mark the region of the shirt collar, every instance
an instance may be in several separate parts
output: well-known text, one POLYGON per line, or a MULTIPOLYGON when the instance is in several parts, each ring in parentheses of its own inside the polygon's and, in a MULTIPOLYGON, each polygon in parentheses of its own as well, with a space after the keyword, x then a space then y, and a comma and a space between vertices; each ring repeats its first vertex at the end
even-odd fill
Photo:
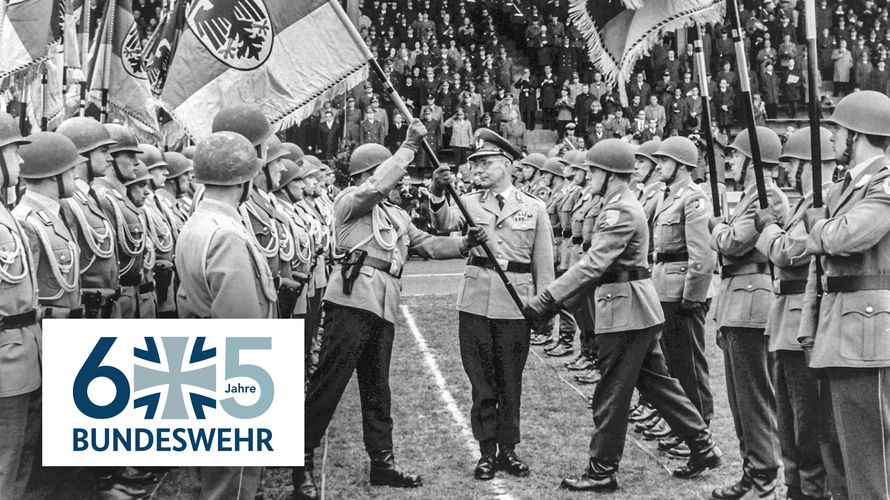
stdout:
POLYGON ((865 169, 875 161, 882 157, 884 154, 879 154, 864 161, 858 164, 852 168, 848 171, 852 179, 856 179, 865 169))
POLYGON ((494 189, 490 190, 493 196, 500 194, 506 201, 515 189, 511 184, 508 188, 503 191, 499 193, 495 192, 494 189))
POLYGON ((46 211, 58 217, 60 212, 60 203, 53 199, 42 194, 32 191, 26 191, 26 192, 23 198, 29 198, 46 211))

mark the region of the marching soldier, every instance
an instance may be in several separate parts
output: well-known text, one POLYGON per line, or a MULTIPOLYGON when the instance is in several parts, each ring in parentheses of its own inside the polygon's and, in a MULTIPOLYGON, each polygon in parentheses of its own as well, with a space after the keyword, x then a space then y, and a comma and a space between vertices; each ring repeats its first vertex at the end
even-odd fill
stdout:
POLYGON ((373 486, 418 487, 422 485, 421 477, 398 468, 394 460, 390 408, 389 369, 402 270, 410 249, 432 258, 457 258, 486 239, 483 230, 470 231, 467 237, 435 237, 414 227, 406 211, 386 201, 389 192, 397 186, 427 132, 419 120, 412 120, 405 141, 394 155, 381 145, 369 144, 361 146, 353 152, 349 164, 353 185, 340 193, 333 207, 338 250, 346 256, 336 265, 324 298, 325 319, 322 345, 317 370, 310 381, 306 399, 306 431, 305 438, 306 448, 305 467, 295 469, 293 478, 296 498, 318 498, 313 474, 313 449, 319 445, 345 388, 356 369, 359 380, 365 447, 371 459, 370 482, 373 486))
MULTIPOLYGON (((5 203, 0 203, 0 292, 0 336, 4 341, 0 343, 0 498, 23 498, 33 468, 38 465, 41 418, 41 372, 40 357, 41 329, 38 316, 38 286, 35 263, 30 250, 31 242, 19 223, 7 209, 5 203)), ((3 190, 18 183, 22 159, 19 153, 21 146, 28 144, 29 140, 21 137, 16 119, 0 111, 0 186, 3 190)))
MULTIPOLYGON (((660 182, 665 185, 654 212, 652 228, 655 254, 653 280, 665 318, 662 346, 668 371, 676 378, 706 424, 710 424, 713 414, 713 398, 710 387, 708 365, 705 353, 705 318, 710 305, 707 295, 716 263, 716 255, 709 245, 708 222, 712 213, 707 197, 701 188, 692 180, 692 174, 698 163, 698 151, 694 143, 687 138, 678 136, 665 139, 651 155, 656 159, 660 182)), ((689 450, 678 436, 672 435, 659 441, 659 448, 679 457, 688 456, 689 450)), ((644 436, 657 436, 658 432, 644 431, 644 436)))
POLYGON ((148 222, 151 216, 146 209, 146 204, 150 196, 150 184, 152 177, 146 166, 141 160, 137 160, 138 164, 135 170, 135 176, 124 183, 127 200, 138 212, 137 220, 141 226, 139 230, 145 239, 145 245, 141 268, 139 272, 138 299, 136 309, 138 318, 157 318, 157 301, 155 295, 155 289, 154 272, 157 255, 155 251, 156 238, 153 233, 152 222, 148 222))
MULTIPOLYGON (((511 163, 522 154, 511 143, 490 130, 483 128, 476 132, 478 147, 468 158, 483 190, 462 196, 462 200, 474 222, 486 232, 498 261, 493 263, 479 250, 472 252, 458 293, 459 333, 461 358, 472 387, 471 422, 474 436, 480 444, 481 457, 474 471, 474 478, 481 480, 493 479, 497 468, 517 477, 529 476, 529 466, 516 454, 515 447, 520 441, 520 413, 522 376, 529 349, 529 327, 494 270, 494 266, 502 266, 520 297, 527 297, 546 287, 553 279, 553 251, 550 221, 543 202, 510 186, 511 163)), ((430 189, 433 226, 440 231, 454 231, 468 227, 467 222, 455 207, 446 206, 443 195, 446 183, 451 182, 452 174, 445 166, 435 171, 430 189)))
POLYGON ((564 160, 557 157, 546 159, 540 168, 538 184, 530 194, 545 202, 545 205, 549 204, 552 194, 556 191, 563 180, 563 174, 564 160))
POLYGON ((521 173, 521 190, 527 194, 532 194, 538 187, 540 179, 539 173, 547 159, 543 154, 537 153, 532 153, 519 160, 519 164, 521 173))
POLYGON ((92 118, 75 117, 64 121, 56 131, 69 138, 75 145, 79 154, 86 157, 87 161, 75 166, 76 177, 73 195, 62 203, 62 212, 66 221, 77 225, 77 232, 80 255, 81 304, 86 318, 111 318, 120 316, 117 300, 120 294, 118 261, 115 249, 115 235, 112 223, 99 204, 97 195, 90 185, 96 178, 105 175, 109 160, 108 148, 115 143, 104 126, 92 118))
POLYGON ((634 183, 631 189, 636 193, 638 201, 643 205, 648 220, 651 221, 657 205, 659 201, 657 194, 662 191, 664 184, 656 174, 657 166, 657 159, 653 156, 660 146, 660 141, 652 140, 641 144, 635 153, 635 166, 634 183))
POLYGON ((887 265, 890 254, 890 170, 885 153, 890 142, 890 98, 875 91, 862 91, 848 95, 837 104, 831 119, 838 126, 833 141, 836 158, 848 166, 844 179, 830 188, 823 208, 806 210, 805 221, 809 234, 806 244, 807 252, 820 258, 823 273, 821 305, 816 292, 816 266, 812 264, 802 313, 799 340, 811 368, 823 370, 829 379, 834 415, 844 460, 849 498, 887 498, 890 452, 887 429, 890 424, 890 408, 887 401, 890 372, 890 345, 887 341, 889 315, 887 265))
POLYGON ((105 175, 94 180, 93 187, 103 210, 113 225, 116 242, 116 250, 119 266, 119 282, 121 293, 118 301, 121 318, 134 318, 141 317, 139 288, 142 281, 142 271, 149 244, 145 231, 144 214, 127 198, 127 189, 124 184, 135 177, 135 169, 138 162, 136 155, 141 153, 135 135, 119 124, 104 124, 114 144, 108 150, 111 156, 111 169, 106 168, 105 175))
MULTIPOLYGON (((781 226, 770 208, 758 210, 755 215, 755 225, 760 234, 756 248, 774 264, 775 279, 773 288, 775 296, 772 301, 765 334, 769 336, 769 351, 773 353, 772 370, 776 393, 779 440, 782 450, 785 484, 788 489, 787 498, 799 499, 847 498, 840 451, 831 406, 830 388, 825 384, 821 384, 815 374, 807 365, 803 351, 797 339, 800 326, 800 312, 808 277, 810 255, 806 250, 807 233, 804 222, 805 211, 813 205, 813 177, 811 159, 810 127, 804 127, 790 135, 779 159, 790 166, 789 176, 802 196, 785 224, 781 226)), ((823 184, 819 188, 826 192, 832 184, 831 177, 836 165, 831 132, 821 128, 821 165, 823 184)))
POLYGON ((193 175, 193 162, 180 153, 170 151, 163 154, 168 164, 166 178, 163 188, 154 190, 160 207, 171 224, 175 238, 181 231, 182 227, 189 218, 189 212, 192 201, 190 197, 191 185, 191 179, 193 175))
MULTIPOLYGON (((183 228, 176 246, 175 257, 181 282, 177 294, 178 312, 184 318, 275 318, 276 291, 271 273, 253 234, 248 234, 237 207, 250 196, 250 184, 259 170, 255 147, 248 139, 231 132, 216 132, 198 146, 194 158, 195 180, 205 186, 203 195, 197 204, 195 212, 183 228)), ((253 499, 260 484, 262 467, 203 467, 195 469, 201 483, 199 499, 207 500, 253 499)))
POLYGON ((168 164, 164 155, 157 147, 147 144, 140 144, 141 154, 137 156, 145 165, 151 177, 148 182, 149 194, 144 203, 143 210, 145 217, 147 233, 151 239, 154 252, 154 265, 152 269, 155 302, 157 317, 172 318, 177 317, 175 300, 174 279, 174 265, 173 261, 175 244, 175 240, 178 234, 177 220, 161 201, 157 193, 164 190, 167 180, 168 164))
POLYGON ((690 446, 691 454, 687 463, 673 471, 675 477, 691 478, 720 465, 722 453, 712 440, 706 425, 678 382, 668 374, 658 340, 664 320, 648 267, 648 227, 642 207, 630 189, 630 180, 634 170, 633 150, 630 145, 618 139, 607 139, 598 143, 586 153, 586 163, 595 169, 591 184, 595 192, 602 192, 605 202, 597 220, 589 251, 564 274, 530 301, 525 310, 526 316, 536 322, 555 314, 558 306, 578 294, 593 293, 595 300, 596 332, 602 381, 596 387, 593 399, 595 429, 590 444, 590 458, 585 472, 579 476, 570 476, 563 480, 561 487, 575 491, 614 491, 618 486, 616 475, 623 450, 634 385, 657 408, 674 430, 690 446))
MULTIPOLYGON (((718 344, 723 349, 727 390, 742 458, 742 477, 738 482, 712 492, 713 499, 739 499, 752 489, 757 498, 774 498, 779 463, 774 393, 768 360, 768 340, 764 335, 772 292, 767 257, 754 247, 759 236, 754 224, 755 214, 759 207, 755 178, 746 171, 753 166, 749 136, 746 129, 738 135, 730 146, 732 150, 732 171, 738 185, 745 187, 743 195, 728 222, 713 217, 709 223, 711 234, 711 247, 722 255, 721 286, 716 305, 718 344)), ((778 136, 767 127, 757 127, 757 138, 759 143, 769 204, 779 221, 784 221, 788 210, 788 202, 783 192, 772 182, 771 170, 778 165, 781 146, 778 136)))

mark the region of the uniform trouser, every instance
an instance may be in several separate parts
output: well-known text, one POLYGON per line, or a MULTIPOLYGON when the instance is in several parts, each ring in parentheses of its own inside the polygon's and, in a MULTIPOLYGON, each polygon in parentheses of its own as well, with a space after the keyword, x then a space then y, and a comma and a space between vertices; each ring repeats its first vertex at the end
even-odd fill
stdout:
POLYGON ((665 318, 664 332, 661 341, 669 373, 679 381, 684 391, 697 409, 705 422, 709 424, 713 416, 713 398, 709 381, 709 368, 705 352, 705 319, 710 302, 708 299, 703 306, 687 311, 681 310, 679 302, 661 302, 665 318))
POLYGON ((558 342, 570 346, 573 344, 575 334, 577 330, 577 323, 573 314, 564 308, 559 309, 559 325, 558 334, 559 332, 558 342))
POLYGON ((848 500, 850 497, 848 493, 843 455, 839 440, 838 430, 833 411, 833 400, 830 382, 826 376, 817 378, 820 402, 819 410, 822 423, 820 445, 822 458, 827 477, 828 488, 833 500, 848 500))
POLYGON ((583 329, 580 333, 580 346, 582 354, 587 357, 596 359, 598 356, 596 342, 596 333, 592 330, 583 329))
POLYGON ((127 319, 140 317, 139 312, 139 299, 138 286, 121 286, 121 295, 118 301, 121 318, 127 319))
POLYGON ((776 408, 773 385, 770 375, 768 340, 763 329, 751 328, 721 327, 717 342, 724 351, 725 374, 728 400, 743 461, 743 473, 769 482, 775 478, 779 465, 779 447, 777 435, 776 408))
POLYGON ((520 409, 523 371, 529 351, 529 330, 526 321, 515 319, 493 319, 461 311, 459 315, 459 337, 461 360, 472 387, 471 424, 475 440, 481 441, 496 440, 500 447, 510 447, 520 442, 520 409))
POLYGON ((200 482, 199 500, 253 500, 259 488, 263 467, 194 467, 191 474, 200 482))
MULTIPOLYGON (((324 288, 316 288, 314 296, 307 298, 307 309, 304 326, 307 337, 306 342, 307 346, 311 347, 312 340, 318 335, 318 330, 321 325, 322 309, 322 299, 324 295, 324 288)), ((307 353, 310 351, 307 349, 307 353)))
POLYGON ((395 325, 368 311, 326 302, 324 306, 325 320, 317 369, 310 381, 306 397, 305 416, 305 446, 307 450, 313 449, 319 445, 353 372, 357 372, 362 411, 363 432, 365 448, 370 453, 392 449, 391 392, 389 382, 389 373, 395 325))
POLYGON ((677 436, 683 439, 690 439, 698 436, 708 428, 697 410, 685 395, 678 381, 669 375, 659 343, 659 338, 662 326, 658 325, 646 329, 616 333, 599 334, 596 339, 599 359, 599 368, 602 378, 596 387, 593 396, 593 417, 594 429, 590 444, 590 457, 601 463, 617 467, 623 453, 629 413, 634 387, 655 407, 677 436))
POLYGON ((24 498, 25 490, 34 467, 39 466, 42 405, 41 389, 25 394, 0 398, 0 499, 11 499, 24 498))
POLYGON ((834 416, 845 467, 848 492, 851 499, 890 499, 890 403, 890 367, 878 368, 827 368, 831 389, 834 416))

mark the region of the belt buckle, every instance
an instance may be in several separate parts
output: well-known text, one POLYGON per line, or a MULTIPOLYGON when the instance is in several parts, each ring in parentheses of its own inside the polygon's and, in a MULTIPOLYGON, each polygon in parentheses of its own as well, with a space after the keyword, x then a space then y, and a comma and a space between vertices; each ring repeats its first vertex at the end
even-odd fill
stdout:
POLYGON ((389 274, 397 278, 401 276, 402 267, 399 263, 394 260, 389 263, 391 264, 390 265, 389 274))
POLYGON ((508 269, 509 261, 506 259, 502 259, 496 258, 495 261, 497 264, 501 269, 506 271, 507 267, 508 269))

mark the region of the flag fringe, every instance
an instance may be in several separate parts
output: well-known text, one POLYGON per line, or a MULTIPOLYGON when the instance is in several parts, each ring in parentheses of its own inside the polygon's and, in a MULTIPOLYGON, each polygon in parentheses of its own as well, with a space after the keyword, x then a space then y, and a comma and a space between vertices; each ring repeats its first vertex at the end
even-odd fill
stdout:
POLYGON ((345 78, 321 91, 314 96, 310 97, 306 102, 295 106, 292 110, 286 111, 278 117, 270 117, 270 122, 277 131, 282 131, 301 122, 322 108, 327 101, 336 96, 352 89, 368 79, 368 68, 367 63, 353 69, 345 78))
POLYGON ((58 50, 60 42, 56 41, 47 46, 47 54, 42 56, 16 68, 2 72, 0 72, 0 80, 13 75, 17 78, 30 79, 36 74, 39 74, 40 69, 40 65, 54 55, 58 50))
POLYGON ((616 59, 606 48, 603 43, 601 34, 587 10, 587 0, 569 0, 569 20, 575 24, 584 38, 587 46, 590 60, 603 76, 607 83, 613 84, 618 71, 616 59))

